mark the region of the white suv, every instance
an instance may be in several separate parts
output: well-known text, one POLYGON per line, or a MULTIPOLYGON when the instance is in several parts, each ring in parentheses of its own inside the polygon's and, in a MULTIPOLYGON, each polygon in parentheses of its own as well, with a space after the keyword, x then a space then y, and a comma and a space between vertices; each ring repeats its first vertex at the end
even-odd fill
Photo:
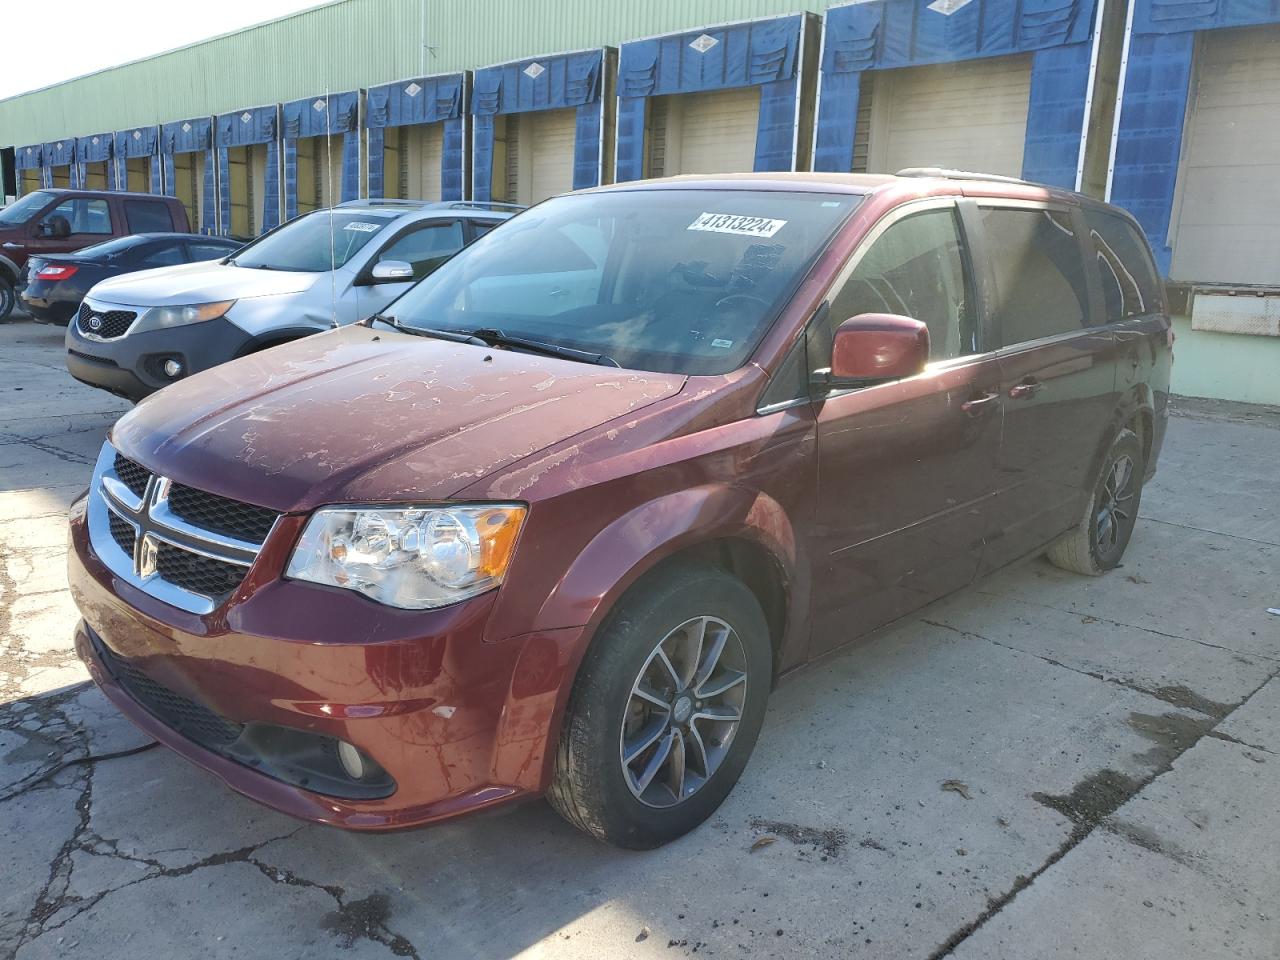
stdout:
POLYGON ((357 200, 297 217, 222 260, 148 270, 102 281, 91 289, 66 332, 66 364, 74 378, 136 401, 175 380, 243 355, 380 313, 390 302, 474 240, 522 209, 511 205, 463 202, 431 203, 395 200, 357 200))

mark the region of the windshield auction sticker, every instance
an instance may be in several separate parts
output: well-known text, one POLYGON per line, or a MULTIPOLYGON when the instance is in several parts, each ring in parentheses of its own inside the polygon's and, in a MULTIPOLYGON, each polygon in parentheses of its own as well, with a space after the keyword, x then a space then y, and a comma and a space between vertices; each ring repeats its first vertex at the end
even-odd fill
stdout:
POLYGON ((687 230, 714 232, 745 236, 771 238, 789 221, 754 216, 736 215, 705 212, 697 217, 687 230))
POLYGON ((353 221, 346 224, 343 229, 349 231, 362 232, 369 233, 376 232, 381 229, 381 225, 372 223, 357 221, 353 221))

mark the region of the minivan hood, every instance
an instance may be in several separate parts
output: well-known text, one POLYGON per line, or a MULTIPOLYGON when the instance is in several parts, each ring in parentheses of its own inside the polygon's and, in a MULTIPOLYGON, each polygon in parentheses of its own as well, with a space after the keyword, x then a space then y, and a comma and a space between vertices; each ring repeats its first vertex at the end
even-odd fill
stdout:
POLYGON ((325 503, 436 500, 448 498, 486 475, 557 442, 680 392, 684 376, 630 371, 354 326, 311 337, 225 364, 168 387, 139 404, 113 427, 112 441, 124 455, 169 478, 200 489, 283 511, 304 511, 325 503))
POLYGON ((308 290, 321 274, 251 269, 214 261, 155 268, 108 279, 94 286, 88 295, 95 300, 131 306, 160 306, 193 304, 227 300, 293 294, 308 290))

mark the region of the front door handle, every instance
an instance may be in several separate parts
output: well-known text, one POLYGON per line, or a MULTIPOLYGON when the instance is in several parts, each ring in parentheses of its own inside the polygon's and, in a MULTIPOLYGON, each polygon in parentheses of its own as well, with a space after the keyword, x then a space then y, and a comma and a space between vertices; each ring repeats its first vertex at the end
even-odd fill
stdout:
POLYGON ((975 417, 979 415, 991 404, 999 399, 999 394, 992 392, 986 392, 961 404, 961 409, 970 416, 975 417))
POLYGON ((1009 397, 1013 399, 1023 399, 1032 397, 1040 391, 1043 387, 1043 383, 1033 378, 1028 378, 1010 388, 1009 393, 1009 397))

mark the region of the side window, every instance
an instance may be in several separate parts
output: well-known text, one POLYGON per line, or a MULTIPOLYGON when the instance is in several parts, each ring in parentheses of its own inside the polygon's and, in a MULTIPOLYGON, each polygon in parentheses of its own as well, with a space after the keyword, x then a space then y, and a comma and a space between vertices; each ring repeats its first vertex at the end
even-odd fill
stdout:
POLYGON ((1145 240, 1127 219, 1092 208, 1084 210, 1085 221, 1089 228, 1096 269, 1103 294, 1107 321, 1114 322, 1159 311, 1162 307, 1161 286, 1145 240))
POLYGON ((44 216, 41 223, 54 226, 60 221, 65 221, 68 234, 93 234, 110 235, 112 231, 109 208, 106 200, 80 197, 66 200, 44 216))
POLYGON ((463 227, 460 221, 451 222, 431 224, 403 235, 389 244, 377 257, 377 261, 392 260, 406 261, 413 266, 415 281, 426 277, 464 247, 463 227))
POLYGON ((473 239, 478 239, 486 234, 499 225, 500 221, 492 221, 472 220, 471 222, 473 233, 473 239))
POLYGON ((187 244, 188 249, 192 261, 204 261, 224 258, 232 253, 234 248, 230 246, 220 244, 194 241, 187 244))
POLYGON ((955 210, 939 209, 913 214, 889 226, 863 255, 849 278, 832 299, 825 330, 815 330, 813 364, 820 367, 828 364, 834 330, 844 321, 862 313, 889 313, 911 317, 927 324, 930 335, 930 356, 933 361, 978 353, 977 318, 967 276, 955 210))
POLYGON ((141 260, 146 267, 157 267, 187 263, 181 244, 176 242, 165 243, 155 244, 148 248, 141 260))
POLYGON ((171 212, 167 204, 161 202, 131 199, 123 201, 129 231, 133 233, 156 232, 165 232, 174 230, 171 212))
POLYGON ((1077 236, 1067 213, 1040 209, 984 207, 981 211, 987 249, 995 279, 993 317, 1001 335, 1001 346, 1005 346, 1080 330, 1086 326, 1089 313, 1088 285, 1077 236))

